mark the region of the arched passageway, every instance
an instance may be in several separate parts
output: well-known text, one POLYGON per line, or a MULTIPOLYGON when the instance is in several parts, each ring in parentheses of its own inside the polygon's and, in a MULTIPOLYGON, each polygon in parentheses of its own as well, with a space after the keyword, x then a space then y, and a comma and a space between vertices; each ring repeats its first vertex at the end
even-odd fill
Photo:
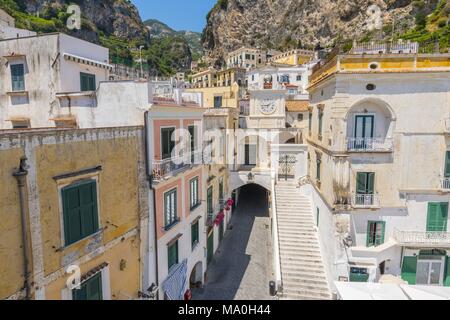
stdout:
POLYGON ((227 232, 217 252, 208 268, 204 287, 194 291, 194 300, 257 300, 271 299, 269 292, 269 283, 273 278, 273 270, 269 209, 268 205, 269 193, 267 189, 255 184, 250 184, 237 189, 237 205, 231 219, 231 227, 227 232))

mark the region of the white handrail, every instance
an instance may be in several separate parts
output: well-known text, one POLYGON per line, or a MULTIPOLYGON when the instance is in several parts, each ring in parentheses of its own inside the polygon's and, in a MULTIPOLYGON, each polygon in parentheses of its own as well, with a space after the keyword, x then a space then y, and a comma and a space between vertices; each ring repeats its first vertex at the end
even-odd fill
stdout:
POLYGON ((275 173, 276 172, 272 171, 271 176, 271 191, 272 209, 271 207, 272 213, 272 237, 274 253, 275 280, 276 282, 277 291, 281 289, 282 291, 282 284, 281 265, 279 248, 279 244, 278 227, 276 197, 275 184, 276 178, 275 173))
POLYGON ((347 150, 352 151, 387 151, 393 149, 392 139, 384 138, 347 138, 347 150))
POLYGON ((396 241, 402 244, 417 244, 438 245, 450 245, 450 232, 432 231, 401 231, 395 228, 394 233, 394 237, 396 241))

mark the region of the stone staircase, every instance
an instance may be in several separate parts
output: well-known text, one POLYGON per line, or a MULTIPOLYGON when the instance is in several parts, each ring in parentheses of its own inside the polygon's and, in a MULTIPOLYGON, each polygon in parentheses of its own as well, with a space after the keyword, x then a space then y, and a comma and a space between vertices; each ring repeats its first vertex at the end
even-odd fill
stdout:
POLYGON ((332 298, 321 254, 318 233, 316 229, 310 201, 308 197, 302 196, 296 186, 285 182, 281 182, 276 187, 276 200, 278 223, 278 230, 282 283, 283 289, 280 299, 285 300, 328 300, 332 298))

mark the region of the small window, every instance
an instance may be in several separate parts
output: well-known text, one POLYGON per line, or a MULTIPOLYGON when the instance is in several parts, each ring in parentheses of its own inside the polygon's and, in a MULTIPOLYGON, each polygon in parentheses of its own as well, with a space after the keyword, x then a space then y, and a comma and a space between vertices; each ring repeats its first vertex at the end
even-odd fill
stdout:
POLYGON ((24 68, 24 64, 14 64, 12 65, 11 66, 11 71, 12 87, 12 91, 16 92, 17 91, 24 91, 25 89, 24 68))
POLYGON ((317 155, 316 166, 316 180, 320 181, 321 177, 321 163, 322 163, 321 159, 319 155, 317 155))
POLYGON ((366 89, 370 91, 372 91, 376 89, 376 86, 373 84, 367 84, 366 89))
POLYGON ((214 99, 214 108, 221 108, 222 106, 222 96, 215 96, 214 99))
POLYGON ((191 225, 191 248, 193 251, 199 242, 199 221, 198 221, 191 225))
POLYGON ((97 184, 95 180, 90 180, 84 182, 69 186, 62 189, 62 203, 63 209, 64 231, 65 245, 67 246, 91 235, 97 232, 99 228, 98 218, 97 197, 97 184))
POLYGON ((178 241, 175 241, 174 243, 169 246, 168 247, 168 270, 170 270, 172 266, 178 264, 178 241))
POLYGON ((299 121, 303 121, 304 119, 304 115, 301 113, 297 115, 297 120, 299 121))
POLYGON ((169 228, 177 222, 177 190, 175 189, 173 190, 168 192, 164 194, 164 214, 165 228, 167 229, 169 228))
POLYGON ((198 177, 195 178, 191 180, 190 181, 190 209, 192 210, 199 206, 200 203, 199 198, 199 181, 198 177))
POLYGON ((12 120, 12 125, 13 129, 27 129, 31 127, 30 122, 30 120, 14 120, 13 122, 12 120))
POLYGON ((301 81, 302 80, 302 76, 301 75, 297 75, 296 79, 297 81, 301 81))
POLYGON ((369 66, 369 67, 371 70, 375 70, 379 68, 379 64, 377 63, 371 63, 369 66))
POLYGON ((384 242, 385 230, 385 222, 381 221, 370 221, 368 222, 367 233, 367 247, 375 247, 383 244, 384 242))
POLYGON ((100 272, 95 275, 81 284, 81 288, 72 290, 72 296, 73 300, 103 300, 102 287, 102 278, 100 272))
POLYGON ((84 73, 80 73, 80 85, 81 91, 95 91, 96 89, 96 82, 95 75, 91 74, 84 73))
POLYGON ((321 139, 323 135, 323 112, 321 111, 319 111, 318 118, 318 135, 319 139, 321 139))

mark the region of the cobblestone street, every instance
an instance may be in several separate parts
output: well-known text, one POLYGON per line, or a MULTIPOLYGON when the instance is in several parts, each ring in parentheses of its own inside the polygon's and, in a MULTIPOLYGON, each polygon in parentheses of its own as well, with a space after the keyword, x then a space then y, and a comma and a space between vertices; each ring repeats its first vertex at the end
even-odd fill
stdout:
POLYGON ((232 218, 232 229, 228 230, 215 256, 208 269, 206 282, 204 288, 195 290, 193 300, 249 300, 258 299, 263 300, 274 299, 269 294, 269 281, 273 280, 273 271, 271 253, 270 220, 268 214, 266 190, 257 186, 253 185, 243 187, 239 204, 232 218))

